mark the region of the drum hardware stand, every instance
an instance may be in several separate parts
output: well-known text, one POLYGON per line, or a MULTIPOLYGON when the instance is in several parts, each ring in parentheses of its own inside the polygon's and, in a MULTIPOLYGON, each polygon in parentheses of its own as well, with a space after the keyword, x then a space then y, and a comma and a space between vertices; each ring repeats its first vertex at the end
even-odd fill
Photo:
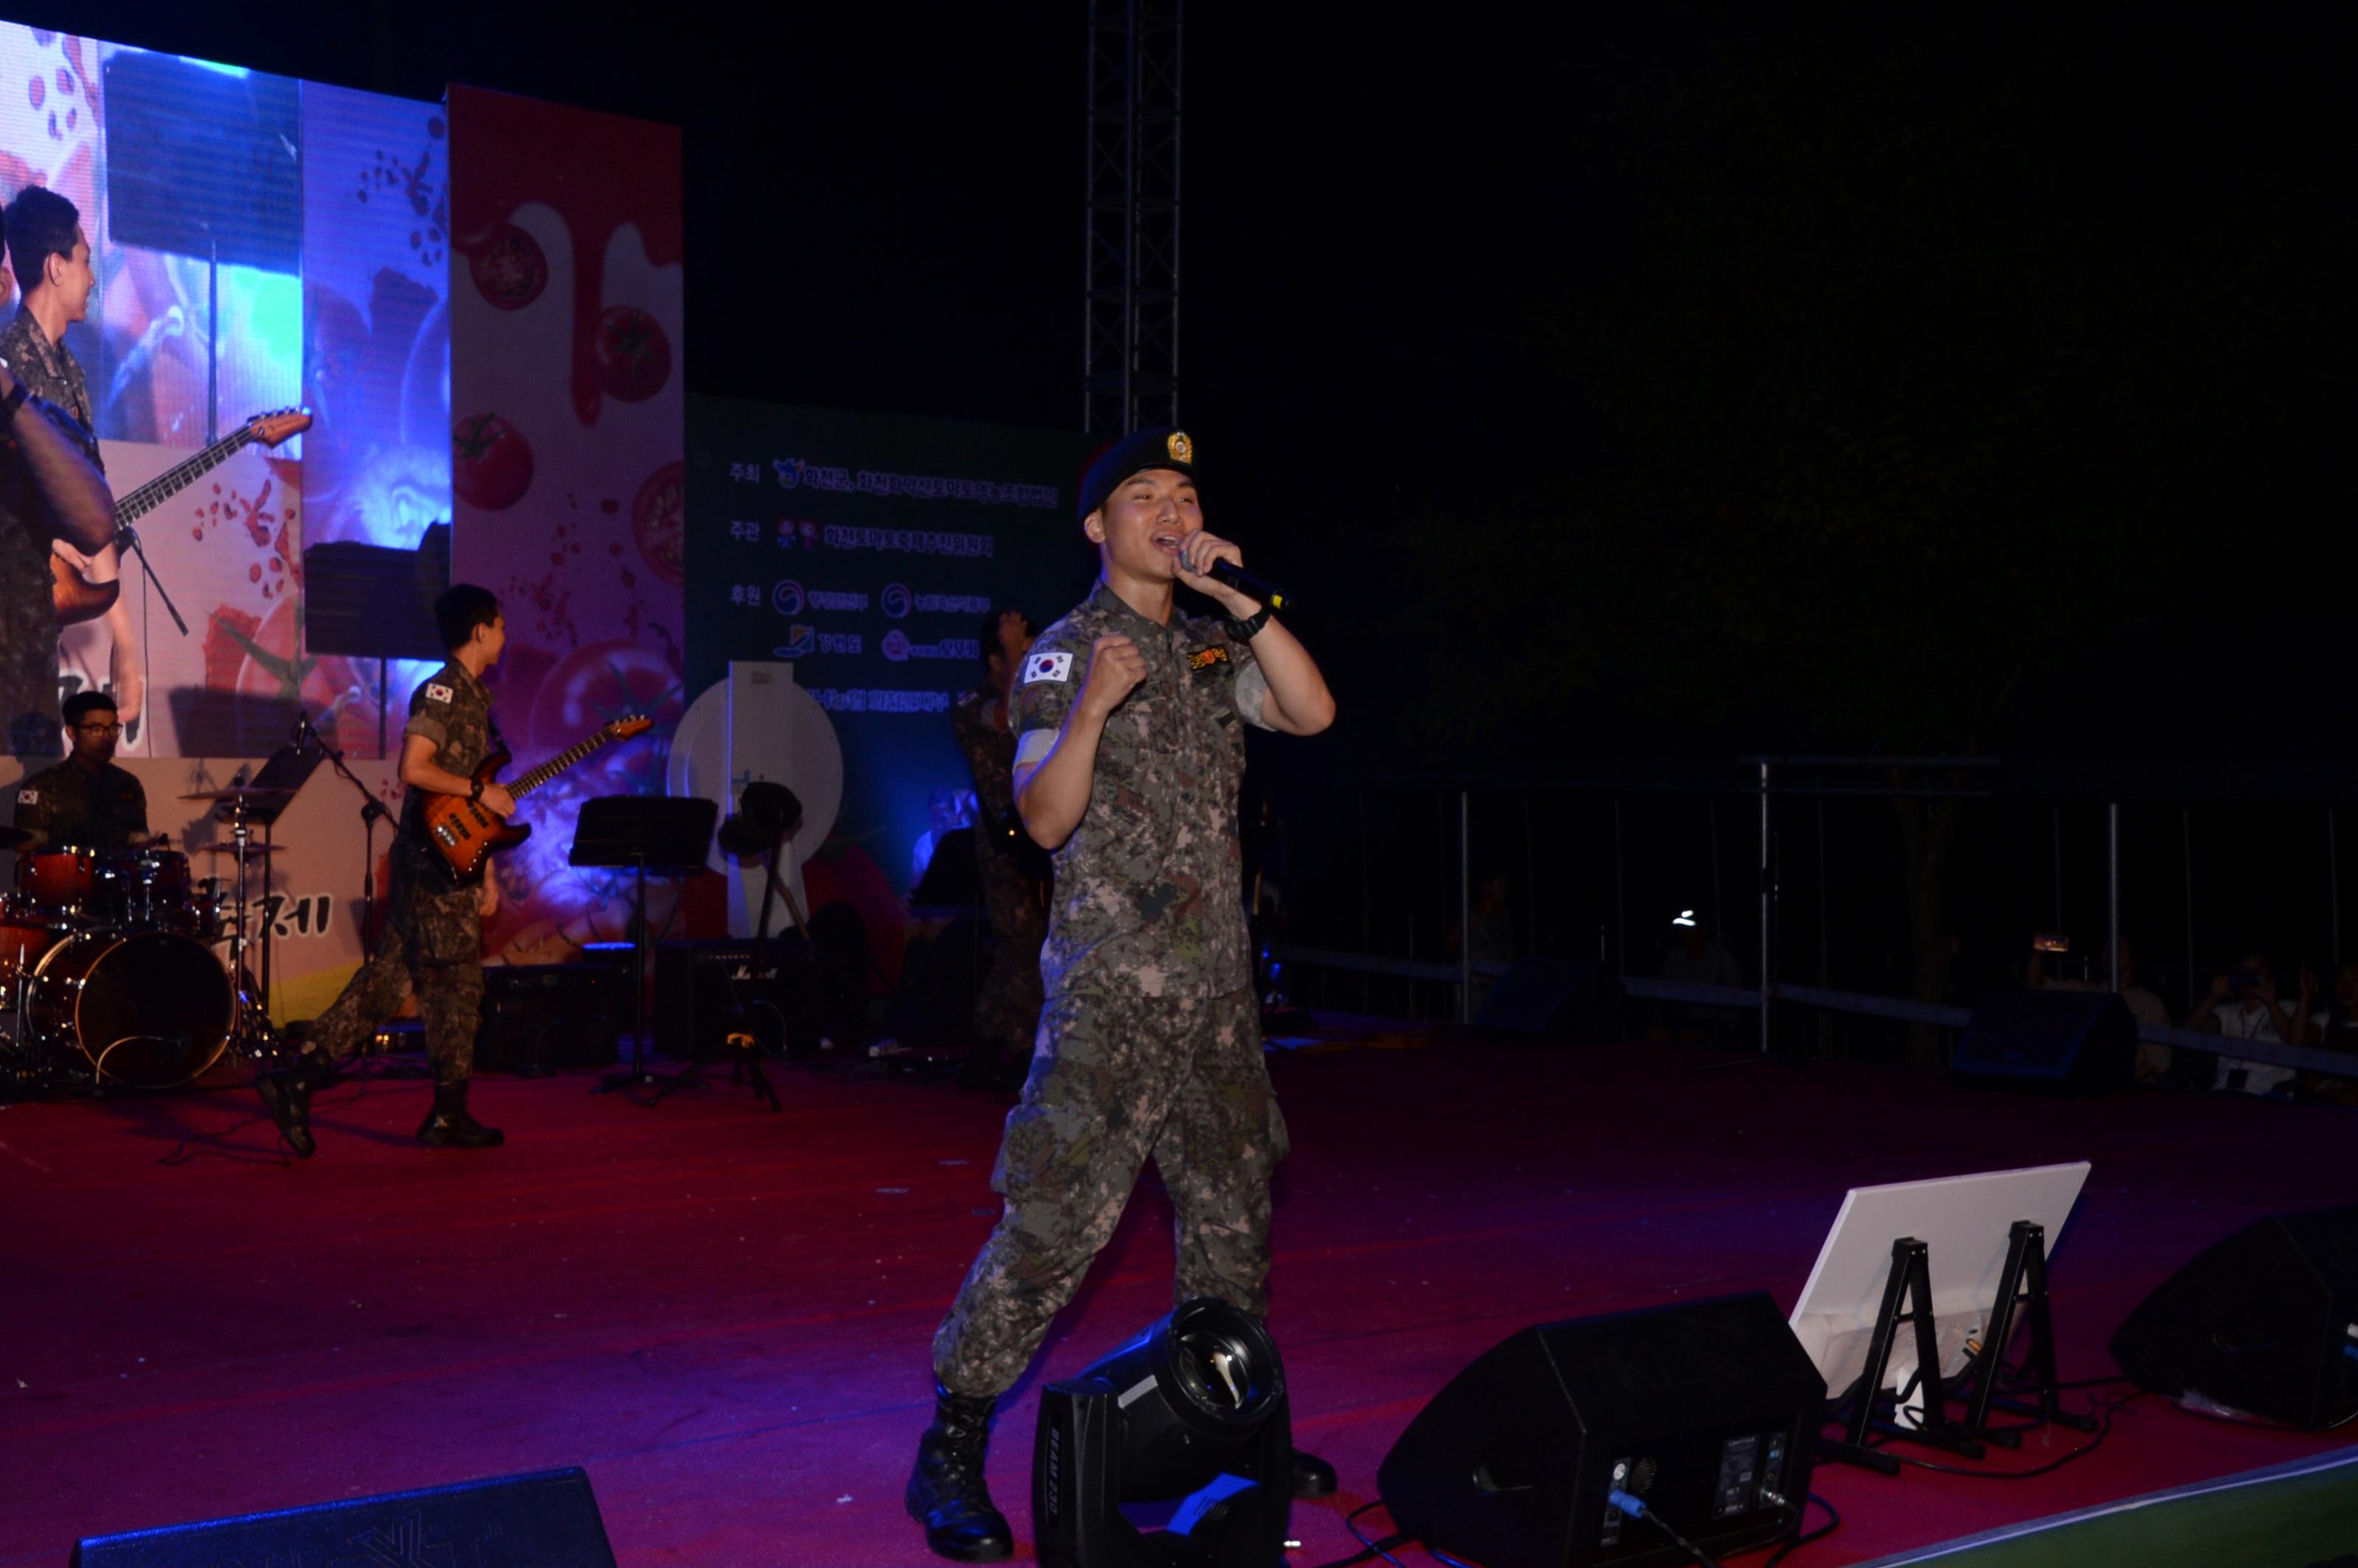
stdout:
MULTIPOLYGON (((245 988, 254 981, 246 963, 248 908, 247 869, 251 856, 250 827, 244 799, 230 801, 233 855, 236 864, 235 914, 233 928, 231 969, 241 996, 233 1043, 243 1055, 254 1060, 276 1056, 279 1043, 268 1019, 266 989, 257 998, 245 995, 245 988)), ((265 909, 261 939, 264 950, 264 968, 266 976, 271 921, 265 909)), ((269 870, 265 854, 264 869, 265 897, 267 892, 269 870)))
POLYGON ((645 1066, 646 1033, 645 1002, 651 943, 646 916, 645 881, 650 873, 684 878, 705 873, 719 808, 717 803, 701 797, 598 796, 582 803, 568 862, 576 866, 632 870, 633 874, 632 930, 633 945, 632 993, 633 1045, 631 1065, 602 1076, 592 1092, 656 1087, 659 1081, 645 1066))
MULTIPOLYGON (((297 719, 293 742, 299 747, 308 743, 327 759, 335 773, 352 785, 362 797, 361 816, 363 825, 365 846, 362 883, 362 934, 364 962, 373 957, 376 942, 373 833, 379 820, 392 824, 392 815, 377 794, 351 772, 343 752, 331 744, 305 714, 297 719)), ((380 717, 380 752, 384 743, 381 705, 380 717)))

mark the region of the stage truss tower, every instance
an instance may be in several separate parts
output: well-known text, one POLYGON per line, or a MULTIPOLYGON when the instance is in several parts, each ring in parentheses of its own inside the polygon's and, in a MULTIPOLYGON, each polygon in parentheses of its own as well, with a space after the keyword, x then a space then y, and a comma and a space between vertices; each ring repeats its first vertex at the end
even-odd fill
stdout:
POLYGON ((1109 439, 1132 427, 1179 423, 1180 212, 1183 0, 1088 0, 1084 371, 1084 431, 1109 439))

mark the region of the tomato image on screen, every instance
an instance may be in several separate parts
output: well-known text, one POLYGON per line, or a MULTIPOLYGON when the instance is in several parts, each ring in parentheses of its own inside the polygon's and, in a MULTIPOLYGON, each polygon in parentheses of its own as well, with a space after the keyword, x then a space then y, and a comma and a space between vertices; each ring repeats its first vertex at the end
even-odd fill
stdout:
POLYGON ((680 676, 660 654, 618 640, 588 643, 569 653, 540 680, 533 699, 529 730, 535 746, 546 752, 559 751, 575 743, 589 732, 614 719, 642 713, 651 716, 664 733, 675 727, 684 708, 680 676))
POLYGON ((624 304, 606 309, 596 325, 594 359, 598 379, 606 395, 622 402, 642 402, 654 395, 670 378, 672 351, 663 326, 648 311, 624 304))
POLYGON ((528 491, 535 474, 531 449, 522 433, 499 415, 480 414, 461 417, 453 424, 453 489, 460 501, 484 511, 498 511, 512 505, 528 491))
POLYGON ((679 587, 685 579, 684 557, 685 464, 676 461, 658 469, 641 485, 632 505, 632 525, 638 550, 651 570, 665 583, 679 587))
POLYGON ((470 256, 470 274, 482 297, 496 308, 519 311, 537 299, 546 286, 549 267, 542 248, 529 232, 511 223, 501 225, 492 237, 470 256))

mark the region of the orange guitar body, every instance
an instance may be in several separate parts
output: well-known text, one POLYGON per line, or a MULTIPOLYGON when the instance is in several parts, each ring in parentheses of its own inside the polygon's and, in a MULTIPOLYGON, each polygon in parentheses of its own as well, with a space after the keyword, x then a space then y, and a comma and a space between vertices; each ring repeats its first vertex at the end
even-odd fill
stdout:
POLYGON ((89 583, 59 556, 53 554, 49 557, 52 577, 52 595, 56 622, 60 625, 72 625, 100 617, 113 608, 119 595, 119 581, 89 583))
MULTIPOLYGON (((460 878, 475 876, 489 855, 514 848, 528 839, 532 830, 528 825, 512 824, 476 799, 436 794, 427 797, 424 809, 424 820, 429 838, 449 866, 460 878)), ((471 777, 487 785, 496 782, 499 772, 512 761, 511 753, 502 750, 486 759, 471 777)))
MULTIPOLYGON (((460 877, 474 877, 489 856, 525 842, 532 833, 529 826, 505 821, 477 799, 438 794, 427 795, 422 814, 429 841, 460 877)), ((606 744, 636 737, 653 728, 653 720, 644 715, 634 715, 611 722, 573 747, 520 776, 509 788, 510 795, 518 800, 606 744)), ((485 759, 471 776, 485 786, 494 783, 500 771, 513 759, 502 749, 485 759)))

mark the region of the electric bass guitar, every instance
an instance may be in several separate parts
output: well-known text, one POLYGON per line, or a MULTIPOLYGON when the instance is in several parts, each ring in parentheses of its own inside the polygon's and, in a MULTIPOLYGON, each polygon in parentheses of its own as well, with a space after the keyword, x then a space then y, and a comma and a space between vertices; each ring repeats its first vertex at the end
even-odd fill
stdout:
MULTIPOLYGON (((503 819, 479 800, 438 794, 427 796, 423 813, 427 835, 448 864, 461 878, 475 875, 489 855, 514 848, 529 838, 531 827, 503 819)), ((524 774, 506 788, 518 800, 606 745, 635 737, 653 728, 653 719, 642 714, 613 720, 584 741, 524 774)), ((486 785, 496 783, 498 772, 511 762, 511 754, 503 749, 487 758, 473 773, 473 779, 486 785)))
MULTIPOLYGON (((251 443, 272 448, 308 429, 314 421, 308 411, 291 408, 254 416, 195 454, 114 502, 114 515, 119 529, 150 512, 251 443)), ((103 615, 116 602, 120 589, 119 581, 91 583, 60 556, 51 553, 53 610, 59 625, 73 624, 103 615)))

